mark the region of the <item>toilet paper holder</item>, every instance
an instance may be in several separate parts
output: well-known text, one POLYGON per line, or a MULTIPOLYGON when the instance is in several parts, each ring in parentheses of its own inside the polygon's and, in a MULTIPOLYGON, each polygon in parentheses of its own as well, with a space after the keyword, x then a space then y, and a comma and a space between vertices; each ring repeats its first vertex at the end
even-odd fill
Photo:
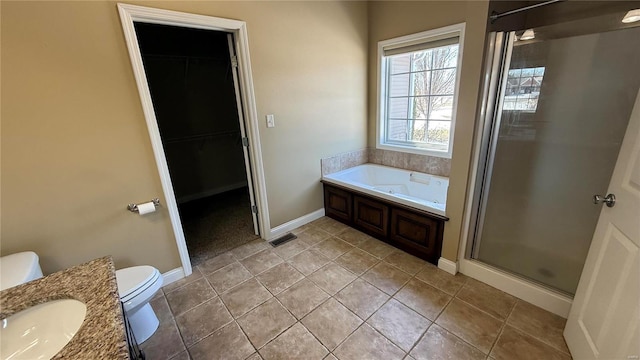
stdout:
MULTIPOLYGON (((127 209, 132 212, 138 212, 138 204, 134 204, 132 203, 127 205, 127 209)), ((154 204, 155 208, 156 207, 160 206, 160 202, 159 198, 155 198, 150 201, 154 204)))

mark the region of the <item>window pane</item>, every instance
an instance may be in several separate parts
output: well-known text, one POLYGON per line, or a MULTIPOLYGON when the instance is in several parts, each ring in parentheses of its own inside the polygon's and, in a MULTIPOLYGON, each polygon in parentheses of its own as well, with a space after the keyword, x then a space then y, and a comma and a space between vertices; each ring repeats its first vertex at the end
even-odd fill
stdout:
POLYGON ((408 108, 409 98, 389 98, 389 104, 387 112, 388 118, 403 119, 408 119, 408 108))
POLYGON ((409 140, 416 142, 427 142, 427 121, 416 120, 409 123, 409 140))
POLYGON ((422 95, 429 95, 430 87, 430 72, 418 72, 412 74, 413 80, 413 92, 411 95, 419 96, 422 95))
POLYGON ((411 105, 412 105, 411 112, 411 119, 427 119, 429 112, 429 97, 413 97, 411 105))
POLYGON ((451 124, 451 122, 447 121, 429 121, 428 126, 427 134, 427 138, 426 142, 436 144, 441 144, 445 145, 448 144, 451 124))
POLYGON ((409 84, 410 73, 405 73, 407 74, 391 75, 389 78, 389 86, 388 90, 389 92, 389 96, 393 97, 400 96, 409 96, 409 88, 410 82, 409 84))
POLYGON ((411 55, 409 54, 405 54, 401 55, 394 56, 389 58, 390 66, 389 66, 391 74, 405 73, 410 71, 411 55))
POLYGON ((453 96, 435 96, 430 98, 430 107, 429 120, 446 120, 450 121, 452 119, 453 105, 453 96))
POLYGON ((545 67, 539 67, 534 69, 534 75, 537 76, 543 76, 545 71, 545 67))
POLYGON ((519 78, 521 73, 521 69, 510 69, 508 73, 508 78, 519 78))
POLYGON ((407 141, 407 120, 387 120, 387 140, 398 141, 407 141))
POLYGON ((458 50, 458 44, 454 44, 456 45, 451 45, 434 49, 433 50, 433 69, 450 68, 454 68, 457 66, 458 50))
POLYGON ((447 70, 436 70, 432 71, 431 84, 431 95, 453 95, 455 86, 456 73, 456 69, 449 69, 447 70))
POLYGON ((427 50, 425 51, 416 52, 412 54, 412 71, 420 71, 427 70, 431 69, 432 54, 432 50, 427 50))
POLYGON ((534 74, 534 68, 523 68, 522 71, 521 77, 532 77, 534 74))

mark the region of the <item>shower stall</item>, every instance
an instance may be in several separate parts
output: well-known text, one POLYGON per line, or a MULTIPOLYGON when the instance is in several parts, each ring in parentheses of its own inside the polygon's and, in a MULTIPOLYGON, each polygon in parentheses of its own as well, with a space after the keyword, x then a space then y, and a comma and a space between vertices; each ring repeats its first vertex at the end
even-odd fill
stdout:
POLYGON ((575 292, 603 204, 594 204, 594 194, 605 195, 640 85, 640 22, 627 24, 620 22, 624 13, 615 13, 548 26, 512 32, 492 33, 485 63, 487 67, 483 103, 478 127, 473 182, 470 186, 472 196, 469 202, 468 233, 463 262, 541 289, 569 302, 575 292))

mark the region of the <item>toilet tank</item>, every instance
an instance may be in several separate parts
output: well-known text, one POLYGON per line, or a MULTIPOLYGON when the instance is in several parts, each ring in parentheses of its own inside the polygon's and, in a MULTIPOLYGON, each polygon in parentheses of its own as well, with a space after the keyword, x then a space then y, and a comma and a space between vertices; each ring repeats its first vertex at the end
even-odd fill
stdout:
POLYGON ((4 290, 42 277, 43 275, 39 263, 39 258, 37 254, 33 252, 23 252, 0 257, 0 290, 4 290))

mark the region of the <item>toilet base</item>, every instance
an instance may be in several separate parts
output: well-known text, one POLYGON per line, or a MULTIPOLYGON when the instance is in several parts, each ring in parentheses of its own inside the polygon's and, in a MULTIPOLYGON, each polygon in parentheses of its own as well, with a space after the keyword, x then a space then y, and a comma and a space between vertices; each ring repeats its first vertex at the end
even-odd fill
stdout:
POLYGON ((126 313, 129 323, 137 343, 141 344, 153 335, 159 326, 159 321, 149 303, 148 303, 134 311, 126 313))

